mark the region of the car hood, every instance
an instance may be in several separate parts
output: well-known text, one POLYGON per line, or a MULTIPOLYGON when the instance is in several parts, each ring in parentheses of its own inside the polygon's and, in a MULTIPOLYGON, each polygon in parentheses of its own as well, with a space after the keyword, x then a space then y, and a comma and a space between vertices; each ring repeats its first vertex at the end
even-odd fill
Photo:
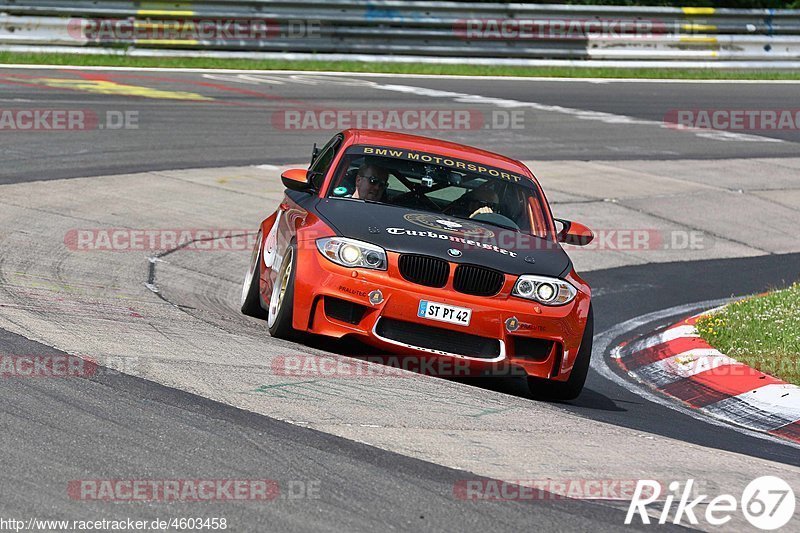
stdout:
POLYGON ((319 200, 316 206, 318 213, 339 235, 375 244, 389 251, 434 256, 456 263, 476 264, 511 274, 535 274, 558 277, 571 267, 570 259, 559 244, 522 233, 475 221, 387 205, 345 199, 325 198, 319 200))

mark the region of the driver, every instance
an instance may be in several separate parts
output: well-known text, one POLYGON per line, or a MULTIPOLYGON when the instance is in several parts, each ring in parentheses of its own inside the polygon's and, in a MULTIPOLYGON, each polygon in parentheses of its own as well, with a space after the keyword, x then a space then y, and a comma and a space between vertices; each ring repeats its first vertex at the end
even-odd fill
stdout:
POLYGON ((361 199, 371 201, 379 201, 385 192, 388 182, 388 171, 384 168, 371 163, 365 163, 359 167, 355 183, 355 191, 351 197, 355 199, 361 199))
POLYGON ((479 214, 498 213, 499 209, 499 195, 490 187, 484 185, 466 194, 466 212, 470 213, 468 218, 473 218, 479 214))

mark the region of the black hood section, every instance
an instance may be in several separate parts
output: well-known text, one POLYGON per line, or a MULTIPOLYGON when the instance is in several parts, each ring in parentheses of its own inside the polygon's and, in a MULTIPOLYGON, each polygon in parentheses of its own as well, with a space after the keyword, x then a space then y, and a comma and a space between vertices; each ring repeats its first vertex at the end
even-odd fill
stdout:
POLYGON ((510 274, 536 274, 557 277, 563 274, 571 265, 570 259, 558 244, 518 232, 479 222, 392 206, 346 199, 324 198, 317 203, 316 208, 319 214, 339 235, 375 244, 389 251, 433 256, 457 263, 474 264, 498 270, 510 274), (455 257, 447 252, 452 249, 462 254, 455 257))

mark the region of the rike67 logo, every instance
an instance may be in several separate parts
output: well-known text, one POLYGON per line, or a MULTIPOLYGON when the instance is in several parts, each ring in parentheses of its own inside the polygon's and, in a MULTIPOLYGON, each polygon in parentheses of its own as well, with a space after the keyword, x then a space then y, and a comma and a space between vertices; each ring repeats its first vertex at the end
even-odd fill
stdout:
POLYGON ((642 524, 651 524, 651 516, 648 512, 648 505, 654 504, 651 513, 658 516, 657 524, 673 523, 699 525, 698 517, 704 518, 706 523, 713 526, 721 526, 729 522, 735 513, 741 512, 750 524, 761 530, 775 530, 784 526, 792 519, 795 509, 795 495, 790 485, 780 478, 773 476, 763 476, 751 481, 742 492, 741 498, 737 500, 733 495, 727 494, 718 495, 712 499, 706 494, 693 495, 694 479, 688 479, 682 490, 679 481, 670 482, 668 488, 671 493, 662 498, 660 482, 652 480, 639 480, 625 518, 625 525, 631 524, 637 515, 642 524), (705 506, 705 512, 701 513, 699 505, 705 506))

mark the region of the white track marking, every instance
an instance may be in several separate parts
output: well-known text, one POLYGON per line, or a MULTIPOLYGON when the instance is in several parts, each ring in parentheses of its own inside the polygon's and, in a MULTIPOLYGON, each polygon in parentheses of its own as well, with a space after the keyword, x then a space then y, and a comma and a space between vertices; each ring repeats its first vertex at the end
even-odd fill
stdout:
MULTIPOLYGON (((753 142, 784 143, 783 139, 751 134, 695 128, 678 128, 665 122, 638 118, 625 115, 508 99, 490 97, 479 95, 437 90, 420 87, 390 84, 384 85, 354 78, 346 81, 354 85, 369 86, 376 89, 415 94, 421 96, 451 98, 457 102, 463 103, 493 105, 503 108, 526 108, 544 112, 551 112, 565 114, 583 120, 599 121, 608 124, 650 125, 682 133, 691 133, 698 137, 725 142, 753 142)), ((359 73, 316 72, 288 71, 256 71, 196 69, 139 69, 143 71, 162 72, 168 71, 185 72, 202 72, 207 79, 222 79, 218 74, 237 74, 234 78, 224 77, 224 81, 234 81, 246 84, 282 84, 287 81, 309 85, 316 85, 320 82, 314 76, 366 76, 359 73), (274 74, 290 74, 289 80, 275 79, 274 74), (274 76, 266 76, 267 72, 274 76)), ((452 77, 449 79, 485 79, 551 81, 563 81, 563 78, 452 77)), ((420 76, 400 74, 392 76, 406 78, 423 78, 420 76)), ((98 70, 91 67, 75 67, 76 70, 98 70)), ((436 79, 448 79, 448 76, 432 76, 436 79)), ((597 82, 597 80, 579 79, 583 82, 597 82)), ((36 66, 40 68, 52 68, 52 66, 36 66)), ((138 69, 120 68, 118 70, 136 70, 138 69)), ((113 67, 102 67, 107 70, 113 70, 113 67)), ((3 66, 7 68, 16 68, 19 66, 3 66)), ((637 80, 624 80, 630 83, 637 80)), ((576 81, 567 77, 566 80, 576 81)))
POLYGON ((800 387, 792 384, 770 384, 757 389, 757 399, 755 394, 752 394, 753 398, 749 400, 753 403, 758 403, 775 407, 788 415, 793 416, 797 419, 800 419, 800 387))
POLYGON ((755 428, 765 431, 774 430, 800 420, 800 387, 790 384, 772 384, 762 386, 738 395, 721 400, 702 409, 718 418, 726 419, 733 423, 741 426, 755 428))
POLYGON ((473 80, 555 82, 568 82, 597 84, 616 83, 665 83, 738 85, 743 84, 767 84, 771 85, 800 84, 800 80, 741 80, 737 79, 715 80, 703 80, 668 78, 583 78, 579 77, 515 76, 440 75, 430 74, 381 73, 361 72, 294 70, 223 69, 195 68, 84 66, 15 64, 3 64, 3 69, 108 71, 151 72, 165 72, 239 74, 280 75, 292 74, 305 75, 309 74, 325 76, 349 76, 387 78, 473 80))
POLYGON ((623 347, 624 352, 638 352, 679 338, 690 337, 698 338, 699 336, 694 326, 688 325, 673 327, 669 328, 658 334, 653 335, 644 339, 635 341, 623 347))
MULTIPOLYGON (((398 92, 431 98, 450 98, 460 103, 492 105, 505 109, 532 109, 538 111, 565 114, 583 120, 599 121, 608 124, 646 125, 664 128, 681 133, 690 133, 702 138, 719 141, 780 143, 786 142, 780 139, 757 135, 700 128, 679 128, 664 121, 658 121, 611 113, 508 99, 404 85, 390 84, 381 84, 371 81, 334 75, 325 75, 321 73, 291 74, 286 81, 308 85, 331 84, 331 78, 335 79, 334 84, 339 85, 368 87, 375 89, 398 92)), ((236 81, 240 79, 242 83, 249 84, 257 83, 258 77, 246 74, 224 77, 228 81, 236 81)), ((220 77, 212 74, 204 74, 205 78, 216 79, 220 77)), ((267 79, 262 83, 271 83, 267 79)))
POLYGON ((612 341, 644 325, 671 317, 701 309, 720 306, 733 300, 727 299, 718 299, 683 305, 651 313, 630 319, 612 328, 594 336, 594 343, 591 366, 597 373, 634 394, 647 400, 711 425, 722 427, 756 438, 795 448, 800 450, 800 444, 789 441, 756 431, 751 430, 722 421, 700 411, 682 406, 678 402, 661 396, 618 375, 610 366, 606 355, 610 350, 612 341))
POLYGON ((259 74, 250 75, 246 74, 212 74, 204 73, 203 77, 207 79, 230 82, 250 84, 254 85, 271 84, 282 85, 286 83, 285 79, 278 78, 277 76, 266 76, 259 74))
POLYGON ((558 113, 582 120, 597 121, 607 124, 646 125, 667 129, 680 133, 690 133, 710 139, 722 141, 734 141, 784 143, 784 140, 756 135, 706 129, 683 128, 679 129, 673 125, 665 122, 639 118, 611 113, 530 102, 503 98, 489 97, 480 95, 432 89, 421 87, 391 84, 385 85, 375 83, 371 86, 376 89, 398 92, 432 98, 447 98, 459 103, 491 105, 505 109, 532 109, 537 111, 558 113))

